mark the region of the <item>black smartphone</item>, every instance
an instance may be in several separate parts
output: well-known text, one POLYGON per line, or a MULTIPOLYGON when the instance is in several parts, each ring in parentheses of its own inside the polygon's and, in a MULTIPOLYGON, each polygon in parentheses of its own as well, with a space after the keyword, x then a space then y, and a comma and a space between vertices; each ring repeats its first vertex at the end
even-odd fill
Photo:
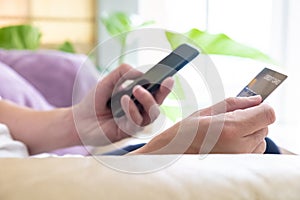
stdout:
POLYGON ((137 106, 142 113, 143 108, 141 104, 136 100, 132 94, 133 88, 137 85, 141 86, 148 90, 151 94, 155 94, 160 87, 161 83, 168 77, 172 76, 181 69, 188 63, 196 57, 199 53, 199 51, 193 47, 187 44, 183 44, 178 47, 162 60, 145 73, 143 76, 135 80, 130 84, 123 90, 112 95, 112 96, 107 103, 107 106, 111 109, 114 116, 119 118, 125 114, 121 106, 120 100, 122 96, 126 94, 130 96, 137 106))
POLYGON ((281 73, 280 73, 268 68, 264 68, 248 85, 244 87, 242 91, 236 96, 241 97, 246 97, 250 96, 261 95, 263 101, 284 81, 287 77, 287 76, 281 73))

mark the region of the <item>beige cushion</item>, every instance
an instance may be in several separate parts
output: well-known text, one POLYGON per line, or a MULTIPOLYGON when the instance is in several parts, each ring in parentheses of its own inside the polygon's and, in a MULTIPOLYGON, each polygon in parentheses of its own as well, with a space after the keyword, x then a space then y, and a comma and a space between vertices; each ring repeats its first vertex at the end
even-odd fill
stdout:
POLYGON ((296 156, 268 155, 212 155, 201 157, 197 155, 185 155, 181 157, 176 155, 153 156, 144 156, 98 157, 98 159, 92 157, 78 158, 34 158, 20 159, 14 158, 0 159, 0 199, 121 199, 200 199, 211 200, 220 199, 224 200, 245 199, 257 199, 270 200, 279 199, 288 200, 300 198, 300 157, 296 156), (151 170, 161 168, 155 172, 141 173, 130 173, 127 171, 136 172, 151 171, 151 170))

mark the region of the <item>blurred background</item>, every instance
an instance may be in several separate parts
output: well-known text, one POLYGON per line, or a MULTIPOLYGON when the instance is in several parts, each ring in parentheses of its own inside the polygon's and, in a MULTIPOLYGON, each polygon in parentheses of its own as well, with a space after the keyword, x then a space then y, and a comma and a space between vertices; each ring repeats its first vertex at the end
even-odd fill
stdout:
POLYGON ((149 20, 155 22, 148 26, 163 28, 173 31, 183 33, 188 31, 193 27, 213 34, 224 33, 240 43, 256 48, 276 60, 278 64, 274 65, 254 60, 229 56, 220 56, 212 55, 211 57, 221 76, 226 96, 234 96, 260 71, 265 67, 269 67, 289 75, 287 80, 265 101, 273 106, 277 115, 277 122, 270 127, 270 135, 278 144, 300 154, 300 105, 300 94, 298 90, 299 83, 300 33, 300 0, 184 0, 100 0, 0 0, 0 28, 12 25, 25 24, 30 24, 38 27, 42 34, 40 48, 53 49, 68 40, 73 46, 76 52, 87 54, 99 43, 111 37, 100 18, 104 14, 121 11, 131 16, 135 16, 137 20, 149 20))

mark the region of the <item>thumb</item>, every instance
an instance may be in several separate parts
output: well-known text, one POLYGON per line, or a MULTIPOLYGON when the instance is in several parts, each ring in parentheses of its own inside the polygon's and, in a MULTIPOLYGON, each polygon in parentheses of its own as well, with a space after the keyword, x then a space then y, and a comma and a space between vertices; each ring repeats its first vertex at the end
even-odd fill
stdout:
POLYGON ((223 101, 216 104, 208 108, 201 110, 200 113, 201 116, 208 116, 215 115, 227 112, 230 112, 239 109, 244 109, 259 105, 262 101, 262 99, 260 95, 255 95, 257 96, 245 97, 232 97, 228 98, 223 101))

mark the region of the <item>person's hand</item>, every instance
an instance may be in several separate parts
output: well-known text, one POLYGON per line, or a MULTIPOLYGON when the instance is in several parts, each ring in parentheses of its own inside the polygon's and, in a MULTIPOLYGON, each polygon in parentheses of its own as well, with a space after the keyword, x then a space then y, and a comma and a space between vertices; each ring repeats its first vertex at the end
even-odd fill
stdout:
POLYGON ((174 82, 172 78, 168 78, 164 80, 158 92, 153 96, 141 86, 136 86, 133 90, 134 97, 140 102, 143 107, 143 111, 141 114, 140 112, 135 104, 128 95, 124 95, 121 99, 121 104, 124 111, 125 115, 119 118, 114 118, 112 114, 111 109, 107 107, 107 101, 111 98, 113 91, 122 89, 122 84, 127 80, 132 80, 140 77, 143 73, 125 64, 123 64, 112 72, 102 80, 98 84, 96 88, 78 105, 73 108, 75 124, 80 137, 84 144, 95 145, 102 145, 117 141, 130 136, 141 130, 143 126, 147 125, 154 121, 160 114, 159 107, 170 92, 174 82))
POLYGON ((213 106, 196 112, 187 118, 178 123, 153 139, 147 144, 131 154, 140 153, 151 153, 155 154, 170 153, 175 153, 179 154, 184 153, 190 153, 194 154, 205 153, 263 153, 266 147, 265 138, 268 133, 268 125, 272 124, 275 120, 274 110, 268 104, 261 104, 261 96, 254 96, 256 97, 242 98, 229 98, 213 106))

